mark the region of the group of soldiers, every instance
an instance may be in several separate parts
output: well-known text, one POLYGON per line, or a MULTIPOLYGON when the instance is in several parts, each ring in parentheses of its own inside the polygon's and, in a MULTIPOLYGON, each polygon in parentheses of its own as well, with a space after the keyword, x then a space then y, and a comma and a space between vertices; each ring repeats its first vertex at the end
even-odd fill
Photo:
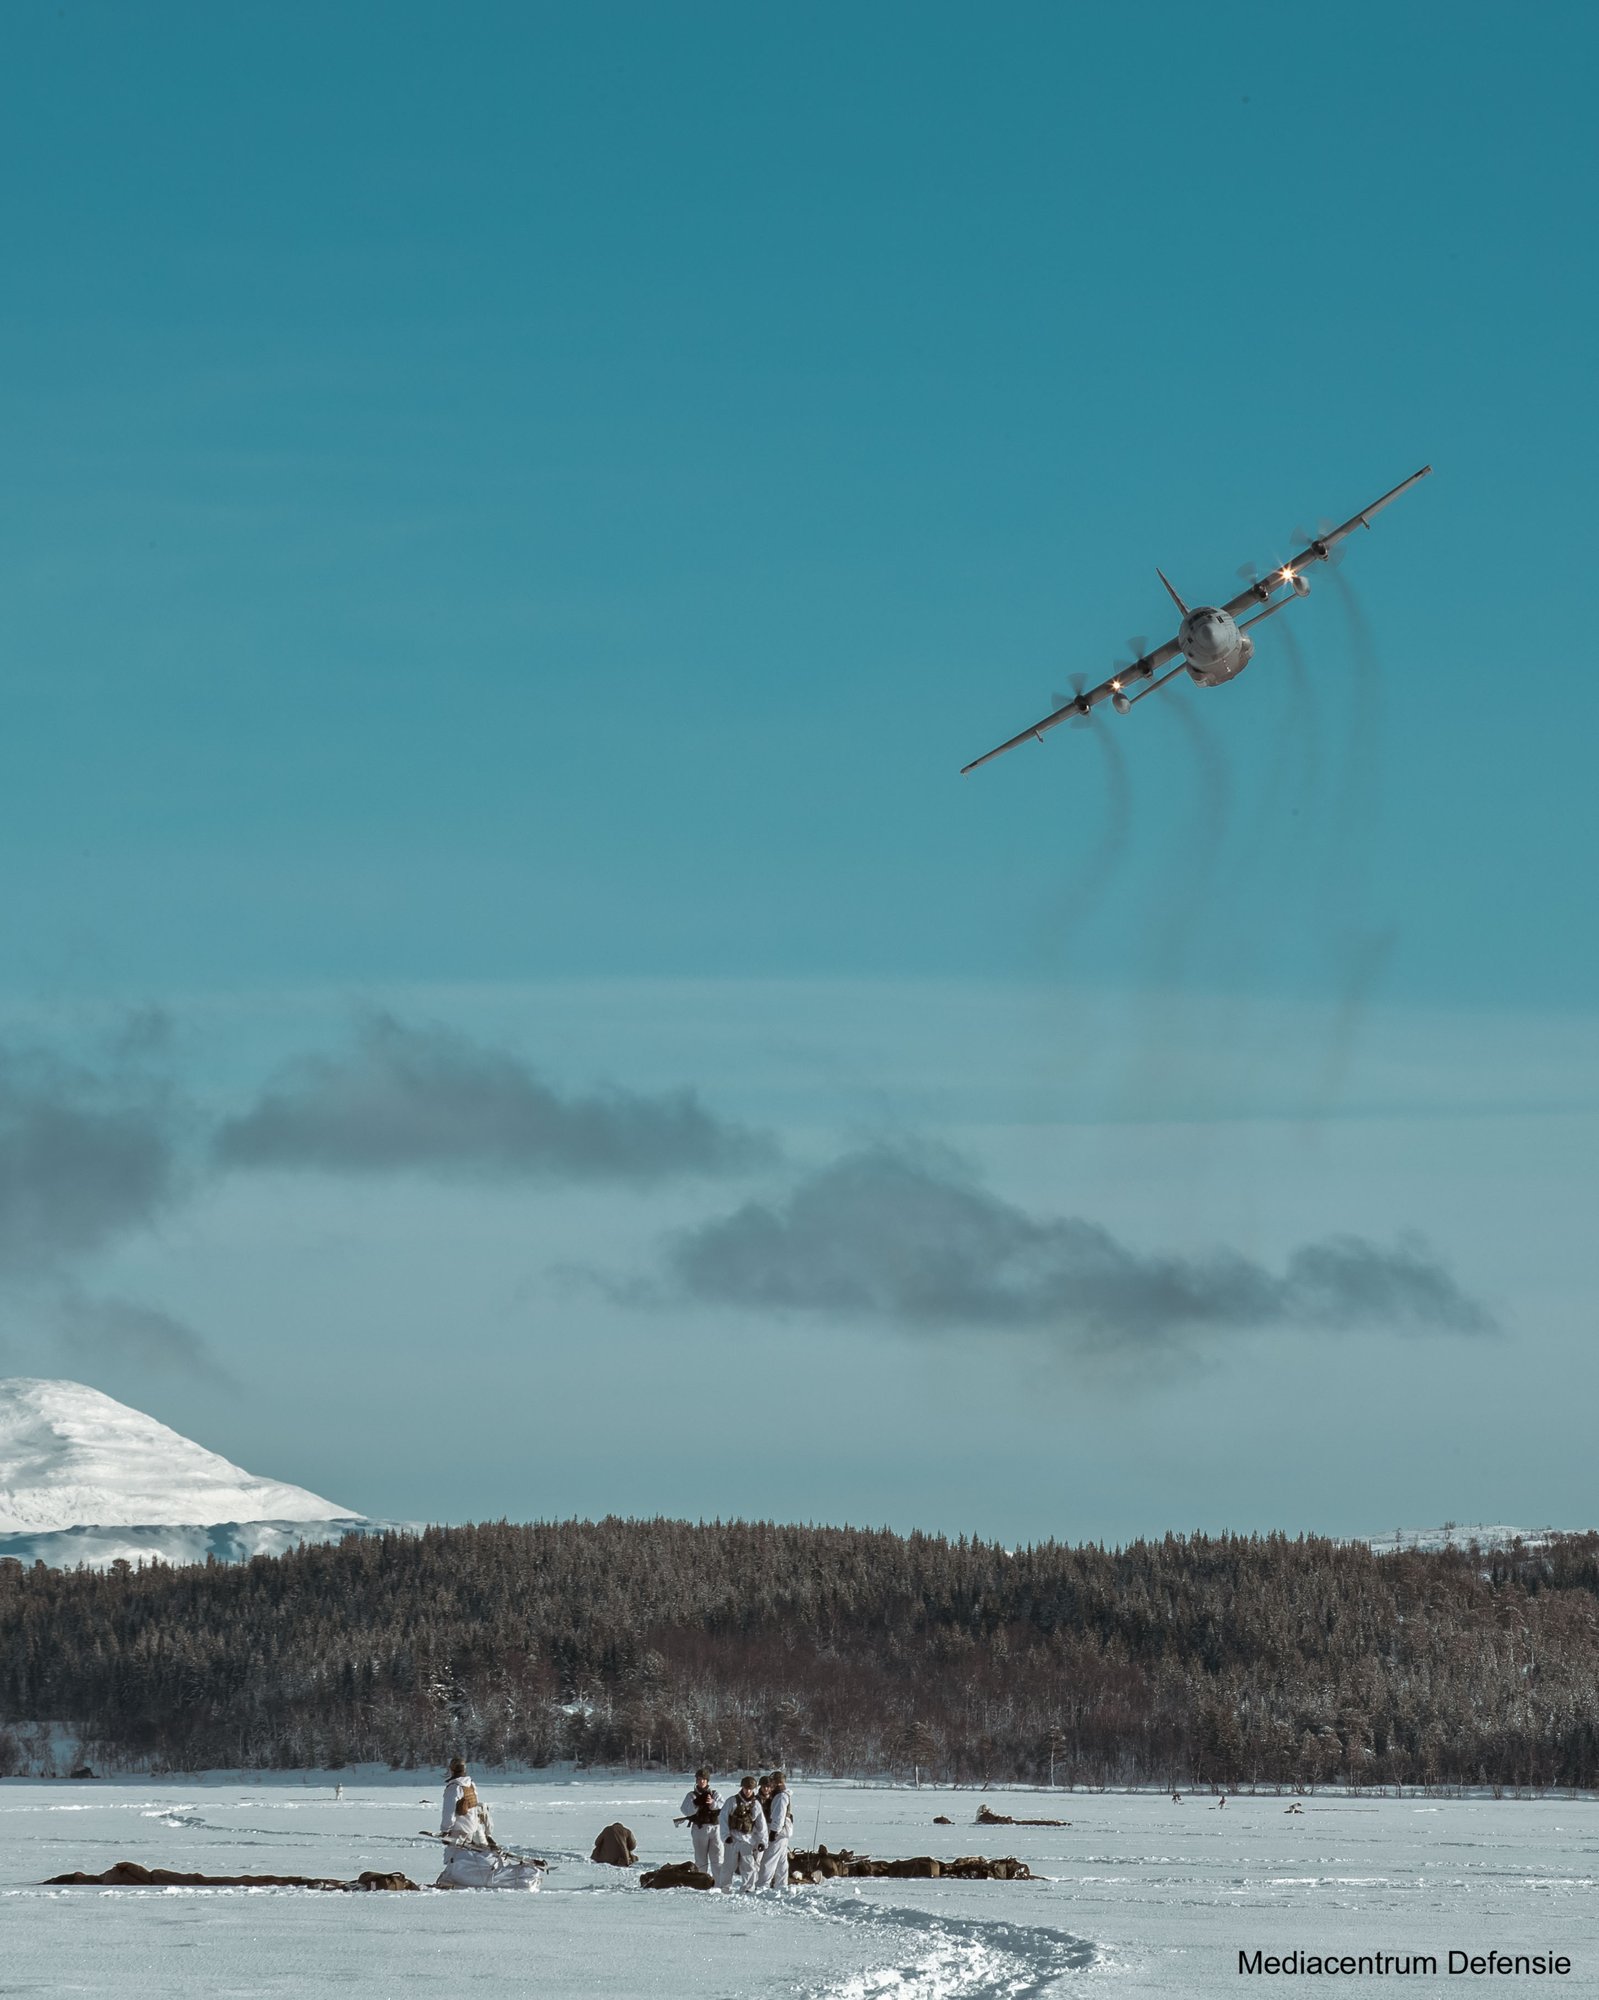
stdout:
MULTIPOLYGON (((674 1824, 690 1826, 695 1864, 726 1892, 736 1884, 745 1891, 788 1887, 793 1805, 784 1772, 774 1771, 761 1778, 748 1774, 724 1802, 712 1784, 709 1770, 701 1768, 674 1824)), ((451 1761, 443 1793, 440 1836, 450 1851, 440 1886, 490 1886, 462 1872, 479 1852, 485 1865, 503 1866, 503 1851, 495 1839, 489 1815, 461 1758, 451 1761)), ((619 1825, 603 1832, 593 1859, 632 1865, 632 1834, 619 1825), (608 1836, 626 1836, 626 1845, 617 1853, 601 1852, 608 1836)))
POLYGON ((724 1803, 712 1784, 709 1770, 697 1770, 693 1789, 685 1796, 677 1823, 690 1827, 696 1867, 711 1875, 717 1887, 728 1892, 736 1881, 745 1890, 788 1887, 789 1838, 792 1826, 792 1801, 784 1772, 775 1771, 762 1778, 747 1774, 724 1803))

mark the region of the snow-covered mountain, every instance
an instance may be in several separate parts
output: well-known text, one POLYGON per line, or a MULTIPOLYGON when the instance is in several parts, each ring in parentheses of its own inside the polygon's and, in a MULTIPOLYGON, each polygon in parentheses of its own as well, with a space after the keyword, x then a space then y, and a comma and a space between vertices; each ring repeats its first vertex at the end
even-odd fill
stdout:
POLYGON ((165 1560, 201 1560, 224 1529, 235 1554, 257 1553, 302 1539, 321 1540, 362 1524, 362 1517, 304 1489, 251 1474, 159 1422, 82 1383, 15 1377, 0 1381, 0 1555, 102 1564, 121 1556, 162 1555, 165 1560), (161 1537, 185 1553, 166 1554, 161 1537))

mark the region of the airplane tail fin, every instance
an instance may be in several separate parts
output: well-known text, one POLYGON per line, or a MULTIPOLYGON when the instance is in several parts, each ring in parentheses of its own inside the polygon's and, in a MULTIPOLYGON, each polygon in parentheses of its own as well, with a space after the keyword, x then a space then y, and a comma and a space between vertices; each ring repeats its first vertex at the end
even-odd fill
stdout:
POLYGON ((1161 570, 1157 566, 1157 574, 1180 613, 1185 617, 1188 613, 1189 609, 1161 570))

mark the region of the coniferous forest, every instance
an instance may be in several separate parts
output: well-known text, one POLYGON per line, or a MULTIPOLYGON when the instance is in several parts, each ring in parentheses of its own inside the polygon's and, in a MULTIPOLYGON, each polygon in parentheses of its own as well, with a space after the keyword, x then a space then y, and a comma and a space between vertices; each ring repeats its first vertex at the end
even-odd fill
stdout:
POLYGON ((98 1768, 434 1766, 458 1750, 482 1764, 583 1762, 732 1769, 781 1763, 809 1772, 1059 1784, 1406 1784, 1599 1785, 1599 1534, 1558 1538, 1545 1547, 1386 1555, 1321 1539, 1170 1537, 1117 1551, 1052 1544, 1020 1549, 886 1531, 609 1520, 593 1524, 489 1525, 360 1538, 233 1566, 62 1571, 0 1562, 0 1775, 19 1766, 21 1725, 64 1722, 98 1768))

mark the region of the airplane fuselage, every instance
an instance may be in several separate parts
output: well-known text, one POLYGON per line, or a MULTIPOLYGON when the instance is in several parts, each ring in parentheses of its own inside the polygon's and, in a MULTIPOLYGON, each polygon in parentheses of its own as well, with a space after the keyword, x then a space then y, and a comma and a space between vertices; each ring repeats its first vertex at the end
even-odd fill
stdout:
POLYGON ((1201 606, 1185 612, 1179 634, 1179 643, 1186 662, 1186 670, 1193 681, 1202 686, 1211 687, 1223 684, 1241 673, 1253 657, 1254 643, 1248 635, 1240 632, 1232 616, 1225 609, 1201 606))

